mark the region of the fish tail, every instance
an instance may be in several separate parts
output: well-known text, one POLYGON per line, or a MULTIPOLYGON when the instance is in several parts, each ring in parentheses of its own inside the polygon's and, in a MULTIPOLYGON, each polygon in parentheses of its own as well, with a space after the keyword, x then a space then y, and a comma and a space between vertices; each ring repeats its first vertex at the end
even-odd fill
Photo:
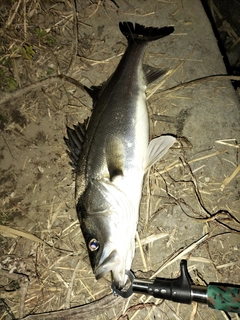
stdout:
POLYGON ((135 25, 131 22, 120 22, 119 25, 120 30, 127 39, 129 43, 140 43, 145 42, 154 41, 169 35, 170 34, 174 31, 174 27, 173 26, 169 26, 160 28, 152 27, 144 27, 144 26, 137 23, 135 23, 135 25))

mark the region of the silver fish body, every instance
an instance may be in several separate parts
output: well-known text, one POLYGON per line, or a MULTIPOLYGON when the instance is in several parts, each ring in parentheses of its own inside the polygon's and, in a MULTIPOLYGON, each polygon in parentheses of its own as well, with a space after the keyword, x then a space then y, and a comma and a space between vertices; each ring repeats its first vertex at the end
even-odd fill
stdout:
POLYGON ((156 40, 173 32, 173 27, 155 28, 146 28, 138 24, 134 25, 129 22, 120 23, 120 29, 128 40, 128 46, 116 70, 107 82, 101 87, 86 88, 93 99, 93 111, 85 134, 81 125, 75 126, 75 130, 68 128, 68 139, 65 140, 70 150, 69 154, 75 167, 76 175, 76 208, 82 232, 85 239, 92 268, 97 280, 111 270, 116 287, 121 288, 125 285, 127 278, 125 274, 126 270, 130 270, 135 250, 135 236, 138 219, 144 173, 170 148, 176 139, 171 136, 163 136, 153 140, 149 143, 149 124, 145 92, 147 84, 164 74, 163 70, 156 69, 143 65, 142 61, 145 49, 149 41, 156 40))

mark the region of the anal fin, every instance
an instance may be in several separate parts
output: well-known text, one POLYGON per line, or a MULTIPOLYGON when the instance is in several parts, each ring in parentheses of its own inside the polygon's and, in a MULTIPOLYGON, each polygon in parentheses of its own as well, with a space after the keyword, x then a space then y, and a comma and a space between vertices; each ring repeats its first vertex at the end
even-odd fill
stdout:
POLYGON ((166 69, 161 69, 157 68, 144 64, 143 67, 144 74, 146 79, 146 83, 149 84, 151 83, 160 77, 164 75, 167 71, 166 69))

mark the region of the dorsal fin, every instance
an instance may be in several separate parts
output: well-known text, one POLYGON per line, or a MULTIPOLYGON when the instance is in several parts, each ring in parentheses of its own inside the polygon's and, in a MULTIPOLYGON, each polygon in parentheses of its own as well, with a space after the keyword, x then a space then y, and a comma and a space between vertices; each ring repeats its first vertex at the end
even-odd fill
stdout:
POLYGON ((85 130, 84 126, 80 123, 77 123, 79 124, 73 126, 74 128, 75 129, 71 129, 71 128, 67 126, 67 137, 68 138, 64 137, 64 140, 68 148, 67 153, 71 161, 70 164, 76 171, 78 163, 80 153, 82 148, 82 145, 85 139, 85 130))
POLYGON ((89 88, 85 86, 84 87, 84 88, 93 100, 94 101, 96 101, 102 88, 104 84, 104 82, 102 85, 96 86, 92 86, 89 88))
POLYGON ((167 70, 165 69, 161 69, 157 68, 144 64, 143 67, 144 74, 146 79, 147 85, 154 81, 165 74, 167 70))

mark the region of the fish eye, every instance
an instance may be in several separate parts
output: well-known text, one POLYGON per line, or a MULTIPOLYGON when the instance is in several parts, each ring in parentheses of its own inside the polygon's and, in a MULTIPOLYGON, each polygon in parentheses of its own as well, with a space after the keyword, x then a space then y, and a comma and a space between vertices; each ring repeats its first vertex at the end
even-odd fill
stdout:
POLYGON ((99 247, 100 245, 98 240, 94 238, 90 240, 88 244, 88 247, 90 251, 97 251, 95 250, 99 249, 99 247))

